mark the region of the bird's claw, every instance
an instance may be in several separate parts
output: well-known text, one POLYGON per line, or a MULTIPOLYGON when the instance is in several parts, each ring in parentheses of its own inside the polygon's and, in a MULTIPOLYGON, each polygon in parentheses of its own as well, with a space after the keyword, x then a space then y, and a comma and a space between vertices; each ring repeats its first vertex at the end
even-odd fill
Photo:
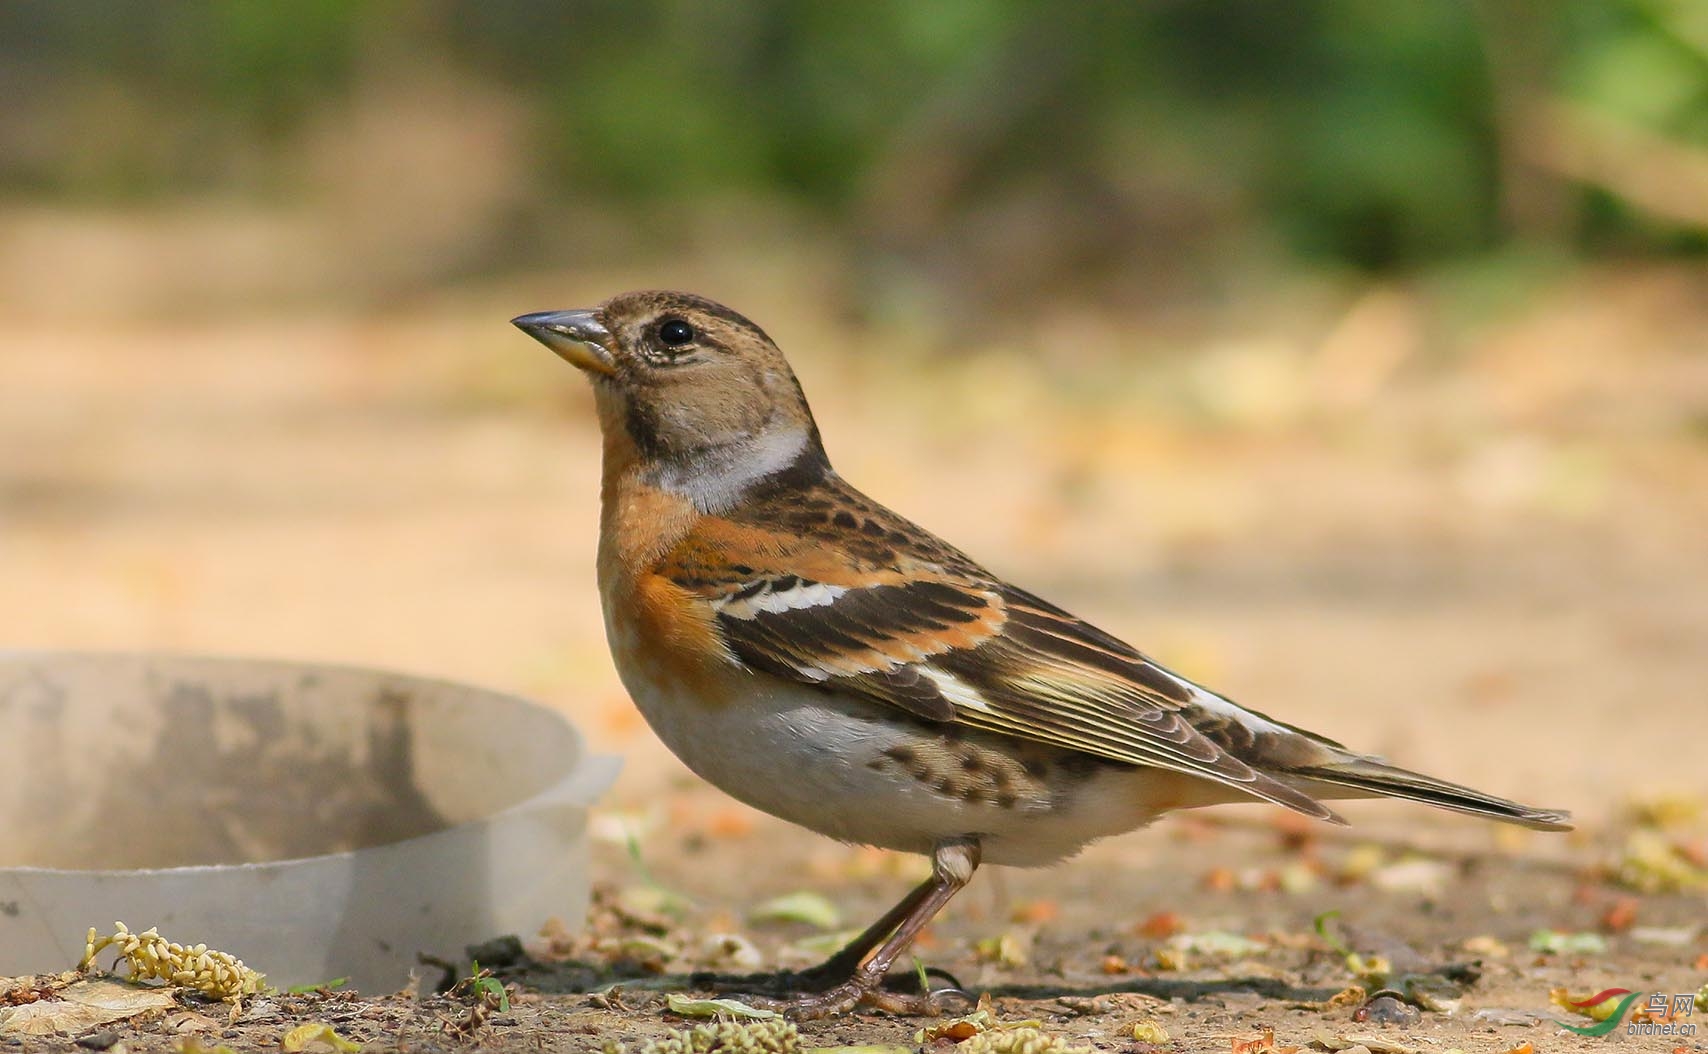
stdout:
POLYGON ((970 993, 958 988, 948 988, 922 993, 903 993, 886 990, 874 979, 856 977, 821 991, 803 992, 786 999, 759 998, 748 1000, 749 1005, 778 1012, 793 1020, 804 1021, 836 1016, 859 1008, 868 1008, 899 1016, 942 1016, 956 1000, 971 1004, 977 1001, 970 993))

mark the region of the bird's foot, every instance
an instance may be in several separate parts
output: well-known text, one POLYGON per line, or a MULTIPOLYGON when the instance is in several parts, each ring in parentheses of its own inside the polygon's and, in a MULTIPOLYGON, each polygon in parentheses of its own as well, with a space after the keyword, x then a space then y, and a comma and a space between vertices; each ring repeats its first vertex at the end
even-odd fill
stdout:
POLYGON ((839 1015, 858 1008, 868 1008, 900 1016, 940 1016, 959 1003, 973 1004, 975 1000, 970 994, 958 988, 948 988, 935 991, 910 993, 886 990, 881 985, 882 977, 857 975, 831 987, 816 991, 802 991, 786 999, 750 999, 750 1005, 775 1011, 797 1021, 814 1020, 839 1015))

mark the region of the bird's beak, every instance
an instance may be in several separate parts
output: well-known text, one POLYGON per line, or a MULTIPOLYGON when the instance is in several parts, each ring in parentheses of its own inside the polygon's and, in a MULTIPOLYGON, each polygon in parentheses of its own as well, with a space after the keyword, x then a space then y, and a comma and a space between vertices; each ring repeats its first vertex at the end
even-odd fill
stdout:
POLYGON ((611 334, 597 319, 592 311, 584 310, 565 311, 525 314, 512 319, 512 324, 545 345, 571 364, 583 370, 607 376, 615 374, 615 364, 610 350, 611 334))

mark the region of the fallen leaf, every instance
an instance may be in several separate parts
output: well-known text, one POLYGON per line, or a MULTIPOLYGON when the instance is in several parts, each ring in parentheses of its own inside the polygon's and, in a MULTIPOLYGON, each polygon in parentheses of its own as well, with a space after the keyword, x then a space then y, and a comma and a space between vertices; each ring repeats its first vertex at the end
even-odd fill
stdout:
POLYGON ((1159 940, 1166 939, 1184 931, 1185 927, 1184 921, 1174 912, 1159 912, 1148 917, 1134 929, 1137 935, 1159 940))
POLYGON ((1316 870, 1307 862, 1295 861, 1281 868, 1277 874, 1278 887, 1281 892, 1291 895, 1300 895, 1314 890, 1319 884, 1319 878, 1316 870))
POLYGON ((1510 953, 1510 948, 1497 938, 1487 935, 1482 935, 1467 939, 1463 942, 1462 946, 1467 953, 1478 956, 1500 959, 1508 957, 1510 953))
POLYGON ((801 891, 774 898, 755 907, 749 914, 749 921, 754 923, 777 922, 796 922, 806 924, 820 930, 835 930, 841 925, 841 916, 835 905, 822 895, 811 891, 801 891))
POLYGON ((1673 841, 1656 830, 1640 829, 1630 833, 1618 867, 1618 878, 1624 885, 1643 893, 1708 891, 1708 871, 1689 848, 1673 841))
POLYGON ((214 1031, 221 1028, 222 1024, 209 1016, 192 1011, 185 1010, 167 1016, 161 1023, 166 1030, 173 1033, 185 1033, 203 1031, 214 1031))
POLYGON ((1708 813, 1708 804, 1696 797, 1679 794, 1661 794, 1647 797, 1634 798, 1625 805, 1635 825, 1665 830, 1690 827, 1701 822, 1708 813))
POLYGON ((1258 1036, 1244 1039, 1237 1037, 1230 1037, 1231 1054, 1296 1054, 1298 1046, 1281 1046, 1277 1044, 1273 1030, 1268 1028, 1258 1036))
MULTIPOLYGON (((989 993, 981 995, 973 1011, 965 1016, 918 1030, 914 1036, 915 1045, 928 1046, 939 1040, 948 1040, 955 1043, 962 1043, 988 1033, 1001 1033, 1012 1038, 1004 1042, 1020 1042, 1022 1032, 1034 1031, 1042 1026, 1042 1022, 1035 1019, 1006 1023, 998 1021, 989 993)), ((1037 1051, 1054 1051, 1062 1048, 1062 1041, 1054 1037, 1042 1037, 1039 1042, 1045 1044, 1037 1051)))
POLYGON ((681 950, 677 945, 665 939, 646 934, 637 934, 601 944, 617 955, 646 965, 656 971, 662 969, 664 964, 680 956, 681 950))
POLYGON ((194 1035, 180 1038, 173 1047, 175 1054, 238 1054, 233 1048, 226 1044, 220 1044, 210 1047, 205 1045, 200 1037, 194 1035))
POLYGON ((625 919, 644 928, 662 933, 670 930, 672 921, 679 921, 692 910, 692 902, 683 895, 657 885, 647 884, 624 888, 617 894, 615 907, 625 919))
POLYGON ((751 811, 736 807, 727 807, 714 813, 708 822, 708 833, 718 838, 735 838, 750 835, 754 828, 754 819, 751 811))
POLYGON ((1473 1020, 1498 1026, 1532 1026, 1540 1023, 1541 1019, 1538 1015, 1529 1011, 1515 1008, 1482 1008, 1475 1011, 1472 1016, 1473 1020))
POLYGON ((734 999, 719 999, 711 998, 697 999, 677 993, 670 993, 666 1000, 667 1010, 684 1017, 724 1017, 760 1020, 775 1018, 779 1016, 776 1012, 766 1009, 753 1007, 734 999))
POLYGON ((1053 900, 1044 899, 1026 902, 1016 906, 1010 917, 1012 922, 1020 924, 1041 925, 1056 921, 1060 914, 1060 904, 1053 900))
MULTIPOLYGON (((1629 930, 1628 937, 1634 942, 1650 946, 1682 947, 1691 944, 1700 933, 1700 927, 1696 925, 1673 927, 1635 926, 1629 930)), ((1704 968, 1699 965, 1699 970, 1704 968)))
POLYGON ((325 1048, 344 1054, 353 1054, 361 1050, 361 1045, 343 1037, 329 1024, 322 1022, 309 1022, 291 1029, 280 1038, 281 1050, 288 1054, 295 1054, 325 1048))
POLYGON ((1350 985, 1327 1000, 1319 1001, 1301 1001, 1289 1003, 1289 1008, 1315 1011, 1319 1012, 1347 1007, 1359 1007, 1367 1000, 1367 992, 1362 986, 1350 985))
POLYGON ((1606 940, 1600 935, 1592 932, 1569 933, 1546 929, 1534 931, 1529 939, 1530 950, 1545 954, 1595 955, 1604 954, 1607 950, 1606 940))
POLYGON ((1216 867, 1205 873, 1202 880, 1202 885, 1205 890, 1213 892, 1228 892, 1234 890, 1237 884, 1237 878, 1230 869, 1223 867, 1216 867))
POLYGON ((1640 902, 1634 897, 1624 896, 1616 899, 1602 914, 1599 921, 1600 930, 1610 933, 1620 933, 1630 930, 1637 919, 1640 902))
POLYGON ((1412 858, 1377 868, 1368 874, 1369 882, 1378 889, 1388 892, 1412 892, 1432 896, 1439 895, 1446 887, 1453 871, 1446 862, 1424 858, 1412 858))
POLYGON ((1138 1012, 1150 1016, 1178 1013, 1178 1008, 1168 1001, 1135 992, 1114 992, 1091 996, 1059 996, 1056 1001, 1065 1011, 1080 1016, 1111 1014, 1130 1015, 1138 1012))
POLYGON ((1170 1042, 1170 1035, 1162 1025, 1154 1020, 1146 1019, 1134 1023, 1129 1031, 1133 1040, 1154 1045, 1162 1045, 1170 1042))
POLYGON ((756 969, 763 963, 763 956, 753 943, 739 934, 725 933, 716 933, 707 935, 703 943, 704 956, 707 961, 714 964, 728 964, 748 969, 756 969))
POLYGON ((1226 931, 1209 931, 1201 934, 1179 934, 1169 940, 1169 945, 1179 951, 1224 959, 1243 958, 1261 954, 1268 949, 1266 944, 1226 931))
POLYGON ((788 947, 814 959, 824 959, 840 951, 851 943, 862 931, 849 929, 836 931, 804 937, 791 943, 788 947))
POLYGON ((100 1025, 128 1019, 147 1013, 175 1008, 177 1003, 170 991, 160 988, 140 986, 107 979, 92 979, 74 983, 55 993, 58 998, 44 998, 28 1003, 0 1010, 0 1036, 10 1034, 40 1036, 78 1033, 100 1025))
POLYGON ((1387 852, 1382 846, 1366 843, 1355 847, 1347 853, 1337 873, 1338 879, 1344 883, 1355 883, 1364 879, 1383 865, 1387 858, 1387 852))
POLYGON ((979 960, 993 964, 1006 969, 1011 969, 1026 965, 1028 958, 1024 947, 1014 935, 1006 933, 999 936, 979 940, 974 947, 975 954, 979 960))
POLYGON ((1312 1045, 1328 1051, 1341 1052, 1362 1046, 1375 1054, 1419 1054, 1419 1048, 1411 1047, 1373 1033, 1352 1033, 1336 1034, 1324 1029, 1317 1029, 1313 1036, 1312 1045))
POLYGON ((1297 852, 1311 845, 1317 840, 1319 833, 1317 825, 1311 818, 1287 809, 1273 809, 1268 820, 1268 825, 1278 836, 1283 849, 1290 852, 1297 852))

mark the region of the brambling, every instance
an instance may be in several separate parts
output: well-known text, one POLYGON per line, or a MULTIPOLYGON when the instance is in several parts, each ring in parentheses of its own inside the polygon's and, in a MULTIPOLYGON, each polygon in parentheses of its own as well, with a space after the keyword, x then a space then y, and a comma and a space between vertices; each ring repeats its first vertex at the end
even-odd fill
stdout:
POLYGON ((592 381, 604 445, 598 580, 609 644, 622 682, 657 735, 695 773, 746 804, 839 840, 929 855, 934 873, 846 949, 796 982, 787 1010, 801 1018, 843 1012, 865 1001, 888 1009, 933 1011, 932 998, 882 992, 885 973, 928 921, 967 883, 980 863, 1041 867, 1068 857, 1093 840, 1139 828, 1169 810, 1259 799, 1335 824, 1344 822, 1323 800, 1387 796, 1545 830, 1570 829, 1565 812, 1532 808, 1354 753, 1334 741, 1251 710, 1172 672, 1125 642, 993 574, 949 544, 855 490, 832 469, 802 390, 778 346, 752 321, 717 303, 687 293, 648 291, 618 295, 594 309, 522 315, 513 323, 583 371, 592 381))

